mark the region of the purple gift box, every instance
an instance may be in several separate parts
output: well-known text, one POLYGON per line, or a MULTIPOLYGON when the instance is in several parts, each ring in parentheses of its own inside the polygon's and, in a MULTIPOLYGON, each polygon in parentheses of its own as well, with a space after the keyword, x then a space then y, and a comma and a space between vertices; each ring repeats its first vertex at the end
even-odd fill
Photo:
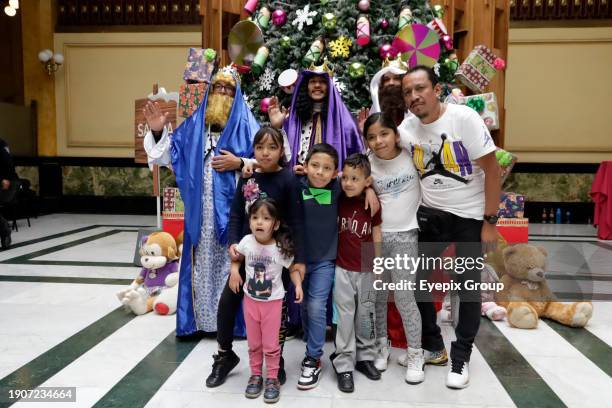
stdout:
POLYGON ((520 194, 509 192, 502 192, 498 212, 498 217, 503 218, 524 218, 524 210, 525 196, 520 194))

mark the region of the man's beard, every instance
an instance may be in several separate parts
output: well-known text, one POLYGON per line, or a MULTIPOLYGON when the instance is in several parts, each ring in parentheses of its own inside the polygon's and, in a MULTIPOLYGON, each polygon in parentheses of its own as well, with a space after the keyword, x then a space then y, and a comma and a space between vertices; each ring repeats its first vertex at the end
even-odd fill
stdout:
POLYGON ((218 126, 224 128, 227 122, 232 106, 234 98, 227 95, 219 94, 210 94, 207 103, 205 121, 207 125, 218 126))
POLYGON ((399 85, 388 85, 379 90, 379 100, 381 111, 383 112, 391 118, 398 124, 404 119, 405 111, 405 105, 402 93, 402 87, 399 85))

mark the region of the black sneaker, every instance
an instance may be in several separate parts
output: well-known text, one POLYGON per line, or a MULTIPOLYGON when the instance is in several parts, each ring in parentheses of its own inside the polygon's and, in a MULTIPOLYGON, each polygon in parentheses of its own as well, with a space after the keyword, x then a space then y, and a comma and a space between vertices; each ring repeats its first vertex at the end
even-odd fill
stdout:
POLYGON ((252 399, 259 397, 263 390, 263 377, 260 375, 252 375, 249 379, 245 392, 245 397, 252 399))
POLYGON ((265 383, 264 402, 269 403, 275 403, 279 400, 280 396, 280 383, 278 379, 268 378, 265 383))
POLYGON ((231 350, 229 351, 213 355, 214 362, 211 373, 206 380, 206 387, 213 388, 222 385, 225 381, 227 376, 230 372, 240 361, 239 357, 231 350))
POLYGON ((0 217, 0 242, 1 246, 3 249, 7 249, 10 247, 11 241, 11 229, 7 221, 1 216, 0 217))
POLYGON ((307 390, 316 387, 319 381, 322 368, 321 367, 321 361, 310 357, 305 357, 302 363, 301 374, 297 385, 298 389, 303 390, 307 390))
POLYGON ((284 368, 284 359, 281 355, 279 366, 278 377, 278 379, 281 385, 284 385, 286 381, 286 372, 284 368))
POLYGON ((379 370, 375 366, 373 361, 358 361, 355 365, 355 369, 360 372, 364 374, 368 379, 373 380, 380 380, 381 374, 379 370))
POLYGON ((352 393, 354 390, 354 386, 353 373, 349 371, 349 372, 338 373, 337 375, 338 385, 339 390, 346 393, 352 393))

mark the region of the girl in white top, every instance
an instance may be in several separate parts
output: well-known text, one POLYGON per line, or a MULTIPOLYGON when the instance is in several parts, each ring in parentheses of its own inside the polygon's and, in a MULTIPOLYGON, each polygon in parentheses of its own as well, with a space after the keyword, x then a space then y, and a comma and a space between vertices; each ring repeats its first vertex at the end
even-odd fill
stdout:
MULTIPOLYGON (((398 256, 418 257, 418 231, 417 212, 420 202, 420 191, 419 176, 412 160, 410 152, 400 147, 400 137, 396 126, 392 119, 381 113, 375 113, 366 120, 363 133, 370 151, 369 157, 374 181, 373 187, 378 195, 382 208, 383 256, 394 259, 398 256)), ((414 290, 404 289, 394 291, 395 303, 401 316, 408 344, 406 381, 412 385, 424 381, 424 357, 421 345, 421 316, 414 297, 414 290)), ((375 362, 376 367, 381 371, 386 369, 389 354, 387 335, 387 311, 388 291, 380 290, 376 305, 377 340, 379 347, 379 354, 375 362)), ((407 281, 414 285, 416 280, 416 270, 406 269, 402 260, 402 265, 397 265, 390 270, 385 270, 380 278, 385 282, 403 283, 407 281)), ((408 260, 408 266, 413 264, 408 260)))

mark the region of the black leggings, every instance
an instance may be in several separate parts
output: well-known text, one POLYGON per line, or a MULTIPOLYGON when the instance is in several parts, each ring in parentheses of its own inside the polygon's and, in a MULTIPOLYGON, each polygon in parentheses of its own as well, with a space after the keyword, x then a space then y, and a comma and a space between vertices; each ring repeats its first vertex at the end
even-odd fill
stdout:
MULTIPOLYGON (((481 232, 483 221, 472 219, 463 218, 450 213, 441 211, 437 214, 433 214, 428 210, 430 217, 422 224, 420 216, 419 221, 421 230, 419 234, 419 253, 426 257, 439 257, 449 243, 455 243, 456 257, 475 258, 482 256, 481 241, 481 232)), ((469 361, 474 340, 479 328, 481 308, 480 290, 458 290, 460 302, 459 311, 459 319, 455 332, 457 340, 451 343, 451 358, 460 361, 469 361)), ((422 348, 432 351, 437 351, 443 349, 444 345, 440 329, 436 322, 436 311, 432 302, 432 294, 427 290, 417 290, 417 302, 422 321, 422 348)), ((480 283, 480 268, 471 268, 450 277, 455 281, 460 282, 462 288, 465 281, 470 280, 480 283)), ((426 281, 433 270, 419 269, 417 273, 417 286, 422 279, 426 281)))
MULTIPOLYGON (((217 320, 217 342, 221 350, 228 351, 232 349, 234 327, 235 323, 235 318, 241 306, 244 294, 242 285, 238 293, 234 293, 229 287, 229 276, 219 301, 217 320)), ((288 319, 287 298, 283 299, 282 309, 281 324, 279 332, 279 342, 282 352, 286 338, 287 330, 287 317, 288 319)), ((283 284, 288 288, 288 274, 283 268, 283 284)), ((244 283, 246 274, 243 263, 240 268, 240 275, 244 283)))

